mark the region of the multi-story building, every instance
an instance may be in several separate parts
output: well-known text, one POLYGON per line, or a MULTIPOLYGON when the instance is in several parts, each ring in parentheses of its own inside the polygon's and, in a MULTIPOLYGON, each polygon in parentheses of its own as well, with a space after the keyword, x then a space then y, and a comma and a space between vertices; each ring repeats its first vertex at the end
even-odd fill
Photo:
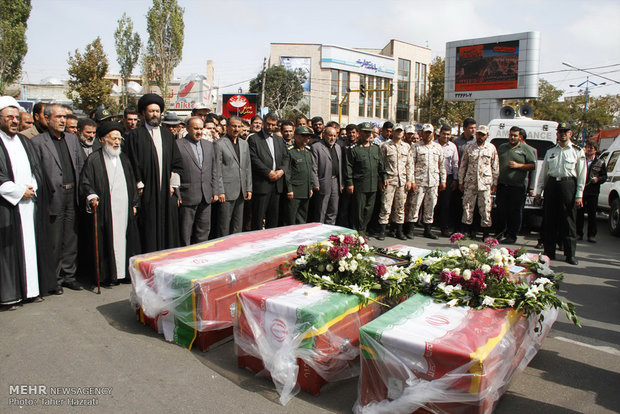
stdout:
POLYGON ((321 116, 326 120, 335 120, 344 124, 368 121, 378 125, 387 120, 406 123, 418 121, 420 117, 420 102, 428 88, 428 73, 432 58, 430 49, 397 40, 391 40, 383 49, 349 48, 333 45, 286 43, 271 43, 269 66, 281 65, 289 69, 302 69, 307 73, 307 79, 304 85, 304 99, 309 106, 311 116, 321 116), (365 90, 365 97, 359 92, 361 85, 365 90), (348 99, 342 102, 348 93, 348 99), (390 95, 390 84, 393 91, 390 95))

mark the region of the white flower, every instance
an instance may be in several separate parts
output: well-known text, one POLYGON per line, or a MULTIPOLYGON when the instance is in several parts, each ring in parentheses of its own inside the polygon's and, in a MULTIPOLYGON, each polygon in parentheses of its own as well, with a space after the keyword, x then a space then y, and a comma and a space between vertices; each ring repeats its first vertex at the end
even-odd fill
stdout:
POLYGON ((449 307, 453 307, 457 305, 458 303, 458 299, 453 299, 445 304, 449 307))
POLYGON ((358 253, 356 256, 357 261, 358 260, 362 260, 363 258, 364 257, 360 254, 362 253, 358 253))
POLYGON ((327 264, 326 266, 326 270, 329 272, 333 272, 334 268, 335 267, 331 264, 327 264))
POLYGON ((325 266, 322 264, 321 263, 318 267, 318 269, 321 273, 322 272, 325 270, 325 266))
POLYGON ((341 234, 339 237, 340 242, 343 243, 345 239, 345 236, 341 234))
POLYGON ((514 257, 510 256, 508 256, 505 261, 508 266, 511 266, 515 264, 515 260, 514 257))
POLYGON ((442 290, 449 296, 454 290, 454 286, 450 285, 446 285, 442 290))
POLYGON ((301 266, 305 265, 307 262, 306 257, 304 256, 302 256, 295 260, 295 264, 301 266))
POLYGON ((350 252, 344 257, 348 259, 352 258, 352 254, 350 252))
POLYGON ((463 254, 467 254, 471 252, 471 251, 468 247, 464 246, 462 246, 461 248, 460 246, 460 250, 463 254))
POLYGON ((358 266, 358 262, 356 260, 352 260, 349 264, 349 269, 353 272, 355 272, 357 270, 358 266))
POLYGON ((453 270, 455 275, 459 276, 460 274, 461 276, 461 269, 459 268, 454 268, 453 270))
POLYGON ((365 245, 365 239, 361 236, 359 236, 358 239, 360 243, 365 245))
POLYGON ((454 290, 462 290, 462 285, 460 284, 458 284, 454 286, 454 290))
POLYGON ((538 273, 544 276, 547 276, 555 274, 554 273, 550 268, 548 263, 546 262, 539 262, 537 266, 538 273))
POLYGON ((542 278, 538 278, 532 283, 536 284, 543 285, 543 286, 547 284, 551 284, 552 282, 548 278, 544 278, 544 277, 542 278))
POLYGON ((456 257, 460 256, 459 250, 457 249, 451 249, 445 254, 449 257, 456 257))
POLYGON ((470 280, 471 278, 471 274, 472 274, 471 270, 467 269, 463 271, 463 279, 466 280, 470 280))
POLYGON ((536 291, 538 291, 531 286, 525 294, 525 297, 536 298, 536 291))
POLYGON ((368 252, 370 249, 368 245, 366 244, 364 244, 363 248, 365 252, 368 252))
POLYGON ((343 271, 344 273, 346 269, 344 268, 346 267, 341 266, 339 266, 338 271, 342 273, 343 271))
POLYGON ((489 296, 485 296, 483 301, 482 304, 484 306, 491 306, 494 304, 495 300, 495 299, 489 296))
POLYGON ((516 259, 517 263, 531 263, 532 261, 529 256, 528 254, 523 254, 516 259))
POLYGON ((477 250, 479 248, 478 244, 473 243, 469 245, 469 249, 473 250, 477 250))
POLYGON ((432 275, 425 272, 421 272, 419 276, 420 278, 424 283, 425 284, 430 284, 432 279, 432 275))
POLYGON ((445 267, 442 271, 442 273, 445 272, 449 273, 450 271, 450 269, 446 268, 445 267))
POLYGON ((322 279, 329 283, 333 282, 332 281, 330 277, 326 275, 321 276, 322 279))
POLYGON ((510 299, 508 302, 508 304, 511 308, 512 307, 515 305, 515 301, 514 299, 510 299))
POLYGON ((484 273, 488 273, 491 269, 491 268, 488 264, 484 264, 481 268, 481 269, 484 273))
POLYGON ((508 250, 504 247, 502 247, 499 249, 502 255, 506 256, 510 255, 509 254, 508 250))

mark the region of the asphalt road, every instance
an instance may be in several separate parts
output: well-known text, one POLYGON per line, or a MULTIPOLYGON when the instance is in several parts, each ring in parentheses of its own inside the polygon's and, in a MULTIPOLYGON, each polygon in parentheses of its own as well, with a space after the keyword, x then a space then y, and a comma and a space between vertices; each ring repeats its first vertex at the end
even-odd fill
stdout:
MULTIPOLYGON (((77 292, 65 290, 65 295, 49 297, 42 303, 28 304, 15 311, 0 313, 0 413, 29 412, 71 413, 194 412, 209 413, 350 412, 357 395, 357 379, 327 384, 318 398, 301 393, 285 407, 281 406, 272 383, 236 367, 233 343, 228 341, 210 352, 191 351, 167 342, 148 327, 138 323, 129 303, 130 286, 123 285, 104 290, 100 296, 88 291, 77 292), (101 395, 49 396, 51 387, 97 387, 101 395), (18 395, 15 390, 17 385, 44 386, 49 395, 18 395), (90 407, 70 404, 96 404, 90 407)), ((565 273, 562 295, 576 305, 584 328, 576 328, 561 314, 539 353, 525 370, 516 376, 496 408, 497 413, 533 412, 556 413, 597 413, 620 412, 620 239, 610 236, 602 221, 597 245, 579 241, 577 252, 579 266, 566 265, 561 259, 552 263, 554 268, 565 273)), ((431 241, 418 237, 406 243, 417 247, 446 248, 450 243, 445 239, 431 241)), ((532 251, 536 241, 533 236, 518 239, 532 251)), ((389 238, 382 242, 370 241, 377 246, 388 246, 402 242, 389 238)))

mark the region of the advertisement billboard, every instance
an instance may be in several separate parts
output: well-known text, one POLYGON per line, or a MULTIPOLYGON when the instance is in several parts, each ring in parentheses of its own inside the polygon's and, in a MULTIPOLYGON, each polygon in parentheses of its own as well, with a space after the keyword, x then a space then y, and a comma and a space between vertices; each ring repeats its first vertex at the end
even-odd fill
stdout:
POLYGON ((228 117, 234 115, 241 117, 243 119, 250 120, 257 112, 257 94, 222 94, 222 112, 223 116, 228 117))
POLYGON ((311 58, 307 57, 286 57, 282 56, 280 59, 280 65, 287 69, 287 70, 294 71, 297 69, 301 69, 306 76, 306 80, 302 85, 304 92, 309 92, 311 85, 310 81, 311 73, 311 58))
POLYGON ((445 83, 444 99, 451 100, 497 99, 516 98, 534 98, 538 96, 538 74, 539 68, 540 34, 536 32, 522 33, 450 42, 446 44, 445 83))
POLYGON ((363 74, 367 75, 393 78, 395 71, 395 62, 393 57, 374 54, 362 51, 335 46, 327 45, 322 45, 321 50, 321 68, 335 69, 363 74))

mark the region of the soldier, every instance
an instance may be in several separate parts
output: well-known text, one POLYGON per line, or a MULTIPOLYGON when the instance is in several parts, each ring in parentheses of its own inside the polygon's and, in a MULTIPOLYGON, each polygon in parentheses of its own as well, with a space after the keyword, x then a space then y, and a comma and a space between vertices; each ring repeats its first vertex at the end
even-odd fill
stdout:
POLYGON ((576 246, 576 209, 583 206, 583 195, 587 172, 587 163, 583 149, 571 143, 572 132, 570 126, 567 122, 560 122, 557 128, 557 145, 546 152, 539 181, 537 185, 536 196, 539 200, 543 189, 545 197, 544 206, 544 225, 543 234, 544 252, 550 259, 555 260, 556 240, 563 243, 565 259, 567 263, 574 265, 578 264, 575 254, 576 246))
POLYGON ((308 212, 308 208, 309 200, 312 196, 313 177, 312 172, 313 164, 310 149, 307 145, 313 135, 312 129, 304 126, 296 127, 294 138, 293 136, 294 144, 288 147, 290 162, 289 170, 285 174, 286 191, 288 200, 287 207, 287 224, 289 225, 306 223, 308 212))
POLYGON ((403 233, 404 211, 406 197, 406 193, 411 189, 412 183, 412 167, 411 148, 409 144, 403 141, 404 131, 402 124, 396 124, 393 129, 392 138, 380 147, 387 175, 387 186, 385 191, 382 195, 381 206, 379 217, 380 232, 376 239, 381 240, 385 240, 385 229, 392 213, 391 220, 395 228, 395 237, 401 240, 407 240, 403 233))
POLYGON ((413 239, 413 224, 418 218, 420 208, 424 201, 424 215, 422 220, 424 224, 424 237, 431 239, 437 239, 438 237, 432 233, 431 228, 433 221, 434 208, 437 202, 438 190, 444 191, 446 187, 446 174, 444 154, 442 147, 433 140, 434 127, 430 124, 424 124, 422 131, 422 141, 412 146, 411 150, 413 166, 413 178, 412 191, 413 193, 412 204, 406 213, 406 219, 407 223, 406 236, 413 239))
POLYGON ((491 218, 492 200, 491 194, 495 193, 499 175, 499 162, 497 152, 494 145, 486 142, 488 135, 488 126, 482 124, 476 128, 476 141, 465 147, 459 168, 459 188, 463 195, 462 203, 463 207, 462 223, 468 228, 470 238, 475 239, 475 232, 472 226, 474 209, 477 201, 479 212, 481 216, 481 225, 483 233, 483 240, 488 237, 492 222, 491 218))
POLYGON ((367 226, 372 214, 378 186, 382 192, 386 188, 387 182, 384 166, 379 147, 371 142, 372 126, 369 122, 365 122, 358 125, 359 133, 359 138, 358 143, 347 149, 345 182, 348 194, 353 194, 355 214, 354 221, 354 225, 360 234, 365 235, 367 226))

